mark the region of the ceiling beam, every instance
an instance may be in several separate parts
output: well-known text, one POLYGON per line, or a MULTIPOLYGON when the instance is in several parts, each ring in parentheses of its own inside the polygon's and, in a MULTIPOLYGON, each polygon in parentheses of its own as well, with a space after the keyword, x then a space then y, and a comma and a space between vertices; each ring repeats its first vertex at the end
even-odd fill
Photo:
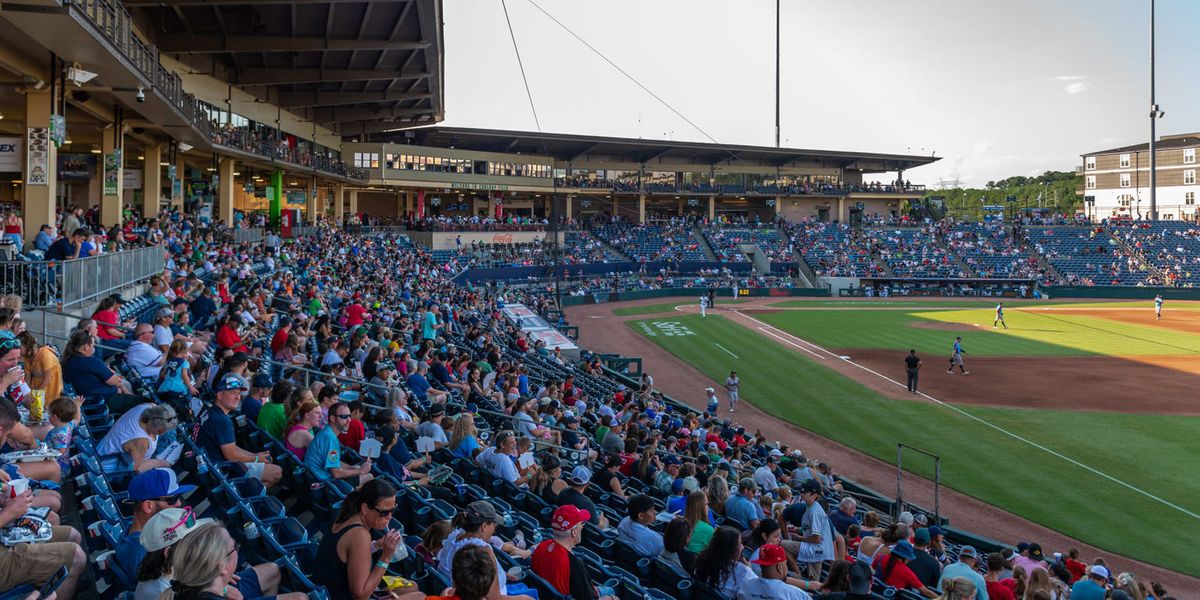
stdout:
POLYGON ((159 51, 170 53, 198 54, 252 52, 344 51, 349 50, 403 50, 422 49, 430 46, 429 42, 421 41, 400 41, 349 39, 337 39, 318 37, 309 37, 230 35, 175 34, 163 36, 158 42, 159 51))
POLYGON ((289 69, 247 68, 239 71, 235 77, 236 85, 285 85, 292 84, 399 79, 413 79, 429 77, 430 73, 419 71, 361 70, 343 69, 313 69, 295 68, 289 69))
POLYGON ((429 98, 431 94, 424 92, 407 93, 401 92, 299 92, 283 91, 279 92, 276 104, 282 108, 304 108, 308 107, 349 105, 363 103, 400 101, 421 100, 429 98))
MULTIPOLYGON (((123 4, 128 7, 159 7, 166 6, 173 7, 196 6, 228 6, 252 4, 261 5, 278 5, 282 4, 297 5, 332 4, 362 4, 365 0, 254 0, 250 3, 246 0, 124 0, 123 4)), ((408 2, 413 0, 402 0, 408 2)))
POLYGON ((435 122, 431 117, 420 117, 422 118, 391 121, 357 121, 339 124, 339 133, 344 137, 353 137, 399 129, 411 128, 435 122))
POLYGON ((346 109, 330 108, 316 108, 309 111, 309 117, 313 122, 322 123, 334 123, 354 121, 391 120, 407 117, 418 117, 432 114, 432 109, 378 108, 350 108, 346 109))

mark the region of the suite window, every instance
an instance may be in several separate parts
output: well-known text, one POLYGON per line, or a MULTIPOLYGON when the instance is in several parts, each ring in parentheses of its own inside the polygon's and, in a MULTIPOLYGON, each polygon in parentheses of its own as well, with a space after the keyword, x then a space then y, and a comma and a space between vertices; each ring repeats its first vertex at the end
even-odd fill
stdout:
POLYGON ((1190 164, 1195 163, 1196 155, 1196 151, 1193 147, 1188 149, 1184 149, 1184 158, 1183 162, 1186 164, 1190 164))
POLYGON ((1119 158, 1119 166, 1122 168, 1126 168, 1130 167, 1131 160, 1130 158, 1131 154, 1121 154, 1119 158))
POLYGON ((354 153, 353 162, 354 166, 358 168, 379 168, 379 153, 354 153))
POLYGON ((1194 169, 1184 170, 1184 185, 1195 185, 1196 175, 1195 177, 1196 172, 1194 169))
POLYGON ((1085 170, 1094 170, 1096 167, 1096 158, 1093 156, 1089 156, 1085 158, 1085 170))
POLYGON ((1120 176, 1120 187, 1125 188, 1131 187, 1131 175, 1128 173, 1122 173, 1120 176))
POLYGON ((1096 178, 1093 174, 1086 177, 1086 185, 1087 189, 1094 189, 1096 186, 1096 178))

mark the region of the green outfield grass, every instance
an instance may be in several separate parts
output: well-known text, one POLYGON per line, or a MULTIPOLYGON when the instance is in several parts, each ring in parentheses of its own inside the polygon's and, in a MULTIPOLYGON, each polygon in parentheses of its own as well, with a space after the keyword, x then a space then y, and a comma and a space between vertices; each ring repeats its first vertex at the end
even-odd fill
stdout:
MULTIPOLYGON (((1200 556, 1190 550, 1194 536, 1178 534, 1200 528, 1199 520, 943 406, 927 402, 890 400, 776 341, 719 316, 682 316, 635 321, 627 324, 716 381, 722 380, 732 367, 740 372, 743 398, 763 410, 799 426, 889 462, 895 461, 897 441, 941 455, 943 484, 1107 550, 1200 576, 1200 556)), ((1200 513, 1200 439, 1200 418, 959 406, 961 410, 1195 513, 1200 513)), ((907 463, 917 475, 931 476, 931 466, 918 461, 907 463)), ((852 477, 855 465, 837 465, 839 469, 852 477)), ((851 335, 866 327, 861 323, 844 333, 851 335)), ((855 343, 829 344, 850 347, 855 343)))
POLYGON ((1162 328, 1125 323, 1089 316, 1074 315, 1069 312, 1007 310, 1005 316, 1009 330, 995 330, 991 327, 994 314, 992 309, 960 310, 870 310, 868 305, 861 310, 832 310, 776 311, 755 315, 756 318, 824 347, 836 348, 905 350, 914 348, 923 353, 948 354, 956 336, 962 336, 964 346, 970 355, 983 356, 1184 355, 1200 353, 1200 336, 1162 328), (935 330, 917 326, 933 322, 950 323, 980 327, 967 331, 935 330))
MULTIPOLYGON (((699 301, 698 296, 694 299, 679 298, 675 301, 649 305, 617 308, 612 311, 615 316, 627 316, 644 315, 674 311, 676 306, 691 304, 698 306, 699 301)), ((721 306, 733 304, 741 304, 748 301, 744 299, 729 299, 717 298, 717 305, 721 306)))

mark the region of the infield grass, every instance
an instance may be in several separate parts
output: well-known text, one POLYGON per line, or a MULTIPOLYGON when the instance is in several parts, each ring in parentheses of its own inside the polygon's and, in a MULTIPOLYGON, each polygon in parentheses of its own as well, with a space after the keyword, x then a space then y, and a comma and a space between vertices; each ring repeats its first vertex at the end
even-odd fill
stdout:
MULTIPOLYGON (((698 296, 696 299, 689 301, 685 299, 681 299, 671 302, 640 306, 636 306, 617 308, 612 311, 615 316, 625 316, 646 315, 667 312, 673 312, 675 307, 683 305, 691 305, 698 306, 698 296)), ((734 304, 741 304, 748 301, 744 299, 717 299, 717 305, 722 306, 734 304)))
MULTIPOLYGON (((1200 520, 1036 447, 1031 442, 1071 458, 1194 513, 1200 513, 1200 418, 962 406, 958 409, 1030 441, 1022 441, 945 406, 923 401, 893 401, 806 356, 720 316, 685 315, 628 322, 629 326, 718 382, 733 368, 740 371, 743 398, 760 409, 818 434, 892 463, 900 441, 942 456, 942 481, 947 486, 1104 549, 1193 575, 1200 575, 1200 555, 1193 551, 1195 536, 1181 533, 1200 530, 1200 520)), ((931 465, 910 460, 911 472, 930 478, 931 465)), ((865 325, 860 320, 843 334, 857 336, 865 325)), ((1005 343, 1033 344, 1028 340, 996 336, 1005 343)), ((849 348, 865 342, 842 341, 829 345, 849 348)), ((854 465, 837 465, 852 477, 854 465)), ((809 330, 798 335, 817 343, 809 330)), ((820 318, 835 318, 834 312, 820 312, 820 318)))

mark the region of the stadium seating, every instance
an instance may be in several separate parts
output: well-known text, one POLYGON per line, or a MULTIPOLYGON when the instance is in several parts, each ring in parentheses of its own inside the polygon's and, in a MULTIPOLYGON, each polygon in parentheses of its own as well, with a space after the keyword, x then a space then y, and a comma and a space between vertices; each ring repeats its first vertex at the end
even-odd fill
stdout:
POLYGON ((1158 283, 1192 288, 1200 283, 1200 228, 1194 222, 1174 221, 1113 221, 1108 223, 1108 229, 1114 236, 1123 241, 1138 255, 1163 273, 1166 280, 1158 283))
POLYGON ((883 270, 872 257, 871 244, 856 233, 849 225, 837 223, 808 222, 793 225, 791 235, 793 243, 800 251, 805 262, 818 276, 841 277, 866 277, 883 275, 883 270))
POLYGON ((770 225, 753 227, 741 225, 711 225, 704 230, 704 235, 719 261, 743 262, 747 259, 737 246, 743 244, 752 244, 757 246, 771 262, 790 262, 794 260, 783 237, 774 225, 770 225))
POLYGON ((945 237, 947 245, 974 271, 974 276, 989 278, 1019 278, 1042 279, 1044 274, 1036 257, 1028 255, 1012 237, 1003 224, 987 223, 958 223, 952 227, 945 237))
POLYGON ((889 266, 895 275, 905 277, 968 277, 969 275, 960 268, 955 260, 941 245, 934 231, 926 228, 907 228, 873 229, 864 231, 864 235, 868 236, 879 250, 880 256, 889 266))
POLYGON ((1147 275, 1139 266, 1137 261, 1122 251, 1118 242, 1102 228, 1059 227, 1055 226, 1031 226, 1026 231, 1028 242, 1055 267, 1069 284, 1092 285, 1140 285, 1145 283, 1147 275))
POLYGON ((685 225, 651 225, 633 226, 625 224, 612 223, 598 226, 593 232, 597 237, 618 248, 629 257, 639 262, 670 261, 702 261, 706 259, 704 253, 690 228, 685 225))

